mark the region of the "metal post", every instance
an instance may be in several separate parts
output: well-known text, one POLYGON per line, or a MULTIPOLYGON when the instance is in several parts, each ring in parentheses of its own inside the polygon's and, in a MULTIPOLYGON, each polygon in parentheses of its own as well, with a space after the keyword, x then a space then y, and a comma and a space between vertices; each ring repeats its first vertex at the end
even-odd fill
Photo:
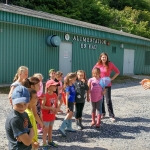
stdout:
POLYGON ((7 4, 7 0, 6 1, 6 6, 7 4))

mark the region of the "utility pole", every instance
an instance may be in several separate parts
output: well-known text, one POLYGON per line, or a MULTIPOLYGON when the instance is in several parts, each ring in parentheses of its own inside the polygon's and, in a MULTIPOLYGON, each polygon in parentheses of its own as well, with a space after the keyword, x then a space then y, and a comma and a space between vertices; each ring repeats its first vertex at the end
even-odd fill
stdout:
POLYGON ((122 25, 121 23, 121 27, 117 27, 120 28, 120 31, 123 32, 122 28, 123 29, 124 28, 128 28, 126 27, 122 27, 122 25))
POLYGON ((119 28, 121 32, 123 32, 123 28, 127 28, 128 27, 123 27, 121 23, 121 27, 116 27, 119 28))

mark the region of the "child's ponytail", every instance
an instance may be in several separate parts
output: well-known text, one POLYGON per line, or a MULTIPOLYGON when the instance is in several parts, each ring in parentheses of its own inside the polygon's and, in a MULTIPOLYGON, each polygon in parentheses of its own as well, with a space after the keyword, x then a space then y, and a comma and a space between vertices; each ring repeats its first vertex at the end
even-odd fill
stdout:
POLYGON ((16 73, 16 75, 14 77, 13 82, 17 81, 18 79, 18 73, 16 73))

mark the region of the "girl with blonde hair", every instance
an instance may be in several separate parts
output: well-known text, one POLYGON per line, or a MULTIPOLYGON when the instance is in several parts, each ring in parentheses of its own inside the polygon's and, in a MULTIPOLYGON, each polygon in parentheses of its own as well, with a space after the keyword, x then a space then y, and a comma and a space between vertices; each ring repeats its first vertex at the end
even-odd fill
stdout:
POLYGON ((28 68, 25 66, 20 66, 18 69, 16 74, 13 80, 13 83, 11 84, 10 91, 8 97, 10 101, 11 105, 12 104, 11 100, 11 96, 13 91, 16 86, 21 85, 22 85, 23 80, 27 78, 28 78, 28 68))

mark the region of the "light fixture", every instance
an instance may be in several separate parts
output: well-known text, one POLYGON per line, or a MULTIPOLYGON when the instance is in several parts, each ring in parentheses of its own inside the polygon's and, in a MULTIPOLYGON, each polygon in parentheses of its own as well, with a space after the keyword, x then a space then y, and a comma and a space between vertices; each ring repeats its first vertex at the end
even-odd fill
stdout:
POLYGON ((124 44, 121 44, 120 47, 123 48, 124 48, 124 44))
POLYGON ((106 45, 109 46, 110 44, 109 40, 108 42, 107 40, 106 45))

